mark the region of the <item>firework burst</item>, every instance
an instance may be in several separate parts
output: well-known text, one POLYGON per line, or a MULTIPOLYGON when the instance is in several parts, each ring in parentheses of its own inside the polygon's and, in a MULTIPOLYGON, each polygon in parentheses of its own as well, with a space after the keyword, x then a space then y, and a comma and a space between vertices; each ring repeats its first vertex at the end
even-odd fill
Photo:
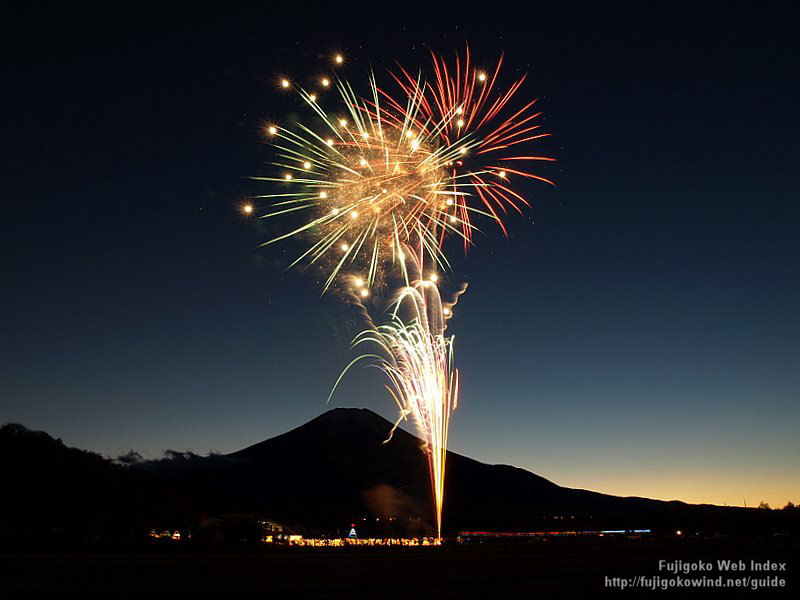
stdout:
POLYGON ((284 191, 258 197, 271 202, 261 218, 303 214, 302 223, 265 244, 303 235, 311 243, 294 262, 323 265, 328 275, 322 289, 327 290, 344 270, 362 273, 370 288, 386 268, 397 263, 402 243, 423 247, 441 269, 449 264, 441 248, 447 234, 458 235, 468 247, 474 234, 473 217, 481 214, 495 220, 505 234, 504 216, 510 208, 519 212, 529 202, 510 186, 513 176, 552 182, 517 165, 553 160, 548 157, 516 154, 513 147, 548 136, 540 132, 533 100, 513 111, 507 110, 525 78, 519 79, 506 90, 497 89, 502 57, 490 75, 472 66, 468 49, 463 62, 458 56, 450 69, 444 59, 432 54, 434 79, 430 83, 400 67, 398 72, 389 74, 401 91, 393 96, 370 75, 368 96, 359 98, 347 80, 337 77, 322 80, 323 88, 334 86, 341 101, 337 112, 324 109, 319 94, 282 79, 281 87, 295 90, 317 118, 314 126, 297 122, 285 126, 269 125, 266 130, 276 150, 278 174, 257 179, 285 185, 284 191))

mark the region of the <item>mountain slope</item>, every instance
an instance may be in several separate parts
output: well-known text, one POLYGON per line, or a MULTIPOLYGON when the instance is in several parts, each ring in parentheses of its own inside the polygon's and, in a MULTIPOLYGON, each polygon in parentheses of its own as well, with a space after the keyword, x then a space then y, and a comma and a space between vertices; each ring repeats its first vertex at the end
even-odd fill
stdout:
MULTIPOLYGON (((417 438, 398 428, 387 442, 393 424, 366 409, 334 409, 293 430, 228 455, 198 456, 190 453, 168 452, 166 458, 123 466, 86 451, 68 448, 48 435, 11 424, 0 428, 0 462, 9 492, 1 496, 0 539, 139 540, 149 528, 188 528, 210 516, 255 514, 284 523, 297 530, 312 533, 343 534, 356 522, 360 534, 397 535, 432 532, 430 483, 426 457, 417 438)), ((780 511, 729 508, 620 497, 561 487, 528 471, 505 465, 488 465, 454 453, 448 455, 444 513, 445 533, 468 529, 525 530, 649 528, 663 532, 680 530, 739 533, 787 530, 780 511)))
MULTIPOLYGON (((171 474, 200 494, 217 510, 257 512, 288 523, 319 527, 352 521, 384 517, 431 523, 430 481, 427 464, 420 440, 398 428, 387 442, 393 424, 367 409, 333 409, 294 430, 225 456, 210 457, 191 468, 175 469, 171 464, 150 464, 153 470, 171 469, 171 474)), ((452 452, 448 454, 444 516, 448 528, 588 526, 602 521, 604 526, 646 527, 656 513, 662 516, 687 508, 683 503, 619 497, 561 487, 526 470, 504 465, 488 465, 452 452)))

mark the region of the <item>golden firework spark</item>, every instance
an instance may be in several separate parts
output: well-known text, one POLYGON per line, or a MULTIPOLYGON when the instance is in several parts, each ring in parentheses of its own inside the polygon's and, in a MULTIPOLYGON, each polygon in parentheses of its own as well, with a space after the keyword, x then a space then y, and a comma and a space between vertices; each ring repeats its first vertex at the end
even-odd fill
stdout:
MULTIPOLYGON (((429 83, 402 68, 390 76, 400 87, 400 96, 394 96, 378 85, 374 73, 369 77, 369 95, 358 97, 348 81, 333 75, 322 79, 323 88, 334 84, 341 102, 337 112, 321 106, 317 94, 282 78, 281 87, 294 89, 315 115, 316 123, 293 122, 283 126, 272 124, 267 129, 278 159, 271 164, 283 170, 281 175, 254 178, 284 184, 283 190, 259 196, 271 202, 260 218, 306 214, 301 224, 264 244, 303 235, 310 245, 293 263, 323 264, 328 274, 322 290, 327 290, 343 270, 353 269, 366 274, 369 286, 373 286, 382 266, 396 264, 401 243, 422 247, 442 269, 449 265, 441 247, 448 232, 462 237, 466 248, 473 238, 473 217, 479 213, 494 219, 506 234, 502 218, 509 207, 517 210, 528 201, 511 187, 509 176, 527 177, 551 183, 546 178, 509 166, 532 161, 550 161, 549 157, 508 155, 509 148, 545 137, 536 121, 540 113, 531 111, 535 100, 506 115, 510 103, 524 81, 524 76, 505 91, 496 91, 502 57, 490 75, 473 67, 468 49, 463 63, 458 57, 450 71, 444 59, 433 55, 433 81, 429 83)), ((339 65, 344 59, 338 54, 335 61, 339 65)))

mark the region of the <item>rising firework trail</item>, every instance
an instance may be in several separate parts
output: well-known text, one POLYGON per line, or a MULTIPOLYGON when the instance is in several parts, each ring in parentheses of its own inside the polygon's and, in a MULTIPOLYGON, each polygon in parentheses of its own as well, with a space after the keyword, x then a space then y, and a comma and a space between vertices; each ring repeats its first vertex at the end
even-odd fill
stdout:
POLYGON ((390 383, 387 388, 400 410, 401 419, 411 419, 419 435, 425 443, 434 501, 437 535, 441 538, 442 511, 444 496, 445 469, 450 416, 457 407, 459 386, 459 371, 453 367, 453 336, 445 336, 446 322, 456 301, 447 304, 442 301, 435 277, 422 278, 422 251, 417 254, 405 244, 401 250, 405 268, 406 285, 400 289, 392 305, 389 322, 365 330, 356 337, 353 345, 374 344, 381 350, 380 354, 364 354, 352 361, 341 375, 339 381, 351 366, 364 359, 372 359, 375 365, 385 373, 390 383))
MULTIPOLYGON (((254 178, 284 187, 256 198, 268 204, 258 214, 262 219, 289 218, 301 219, 264 245, 292 238, 302 239, 306 246, 292 264, 317 265, 324 274, 323 292, 332 288, 352 294, 362 303, 372 295, 393 295, 388 323, 371 327, 356 338, 355 344, 375 343, 382 352, 357 358, 372 357, 389 378, 389 389, 404 418, 411 418, 426 445, 439 535, 441 522, 449 418, 458 401, 458 372, 452 364, 453 338, 445 336, 446 323, 452 314, 452 304, 443 304, 437 286, 438 272, 450 266, 443 248, 448 234, 461 239, 466 250, 472 243, 478 215, 493 220, 506 235, 504 218, 510 209, 521 213, 528 201, 512 187, 513 179, 530 179, 553 183, 528 169, 531 164, 555 159, 519 150, 550 134, 541 132, 536 100, 515 103, 525 76, 502 88, 499 80, 503 57, 488 71, 476 67, 468 50, 451 63, 432 53, 432 78, 414 75, 401 66, 387 74, 387 81, 397 89, 390 91, 370 73, 367 95, 357 95, 349 81, 335 74, 321 78, 312 90, 282 78, 279 88, 297 93, 313 115, 313 122, 268 123, 264 128, 275 149, 275 175, 254 178), (334 90, 339 102, 332 108, 323 97, 334 90), (400 275, 404 283, 398 292, 388 283, 400 275)), ((345 59, 337 54, 333 63, 342 65, 345 59)))

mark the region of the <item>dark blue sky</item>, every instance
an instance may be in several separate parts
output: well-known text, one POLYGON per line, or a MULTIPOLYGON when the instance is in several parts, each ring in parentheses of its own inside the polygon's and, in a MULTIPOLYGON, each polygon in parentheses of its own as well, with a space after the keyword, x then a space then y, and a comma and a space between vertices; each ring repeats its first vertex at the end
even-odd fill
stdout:
MULTIPOLYGON (((426 67, 428 46, 445 53, 470 47, 487 64, 505 50, 508 71, 528 71, 527 94, 539 97, 552 138, 538 148, 560 158, 548 172, 559 186, 522 186, 534 205, 528 218, 511 218, 507 240, 488 222, 466 260, 457 260, 449 284, 470 283, 451 324, 464 391, 450 434, 452 448, 484 461, 515 463, 563 484, 616 493, 734 504, 800 500, 797 429, 800 425, 800 292, 797 139, 796 17, 776 4, 755 3, 743 8, 666 4, 609 8, 557 5, 474 13, 466 9, 429 8, 376 16, 338 8, 262 5, 164 11, 159 7, 79 10, 60 3, 5 9, 4 143, 1 258, 0 419, 46 430, 69 443, 111 455, 133 448, 154 455, 167 448, 232 451, 284 431, 321 413, 332 383, 349 358, 348 343, 357 323, 334 298, 322 299, 312 277, 283 269, 290 248, 254 249, 273 232, 236 211, 242 199, 266 190, 245 177, 268 174, 269 151, 260 138, 259 125, 298 109, 300 103, 274 90, 278 74, 306 77, 323 71, 332 51, 343 51, 353 82, 396 61, 426 67)), ((394 409, 376 374, 355 373, 333 399, 336 406, 365 406, 393 419, 394 409)))

